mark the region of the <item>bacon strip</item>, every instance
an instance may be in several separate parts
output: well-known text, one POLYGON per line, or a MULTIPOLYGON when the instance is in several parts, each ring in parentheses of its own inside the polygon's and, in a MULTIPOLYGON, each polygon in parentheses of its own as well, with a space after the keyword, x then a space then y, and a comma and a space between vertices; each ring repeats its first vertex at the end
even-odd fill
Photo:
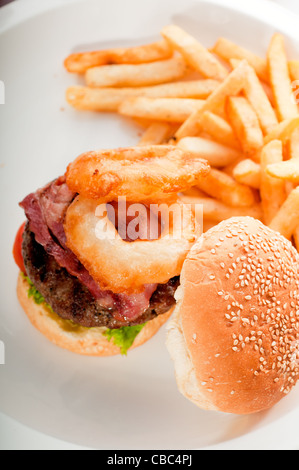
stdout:
POLYGON ((111 314, 118 320, 135 320, 144 313, 149 306, 151 296, 156 289, 157 285, 146 285, 143 293, 134 295, 116 294, 110 291, 104 291, 100 287, 94 280, 72 251, 67 248, 66 243, 66 236, 64 230, 63 223, 67 209, 76 195, 68 187, 64 177, 61 177, 34 193, 30 194, 19 204, 24 210, 29 223, 30 230, 34 233, 37 242, 44 247, 47 253, 53 256, 58 264, 67 270, 69 274, 78 278, 90 291, 93 296, 102 306, 111 310, 111 314))

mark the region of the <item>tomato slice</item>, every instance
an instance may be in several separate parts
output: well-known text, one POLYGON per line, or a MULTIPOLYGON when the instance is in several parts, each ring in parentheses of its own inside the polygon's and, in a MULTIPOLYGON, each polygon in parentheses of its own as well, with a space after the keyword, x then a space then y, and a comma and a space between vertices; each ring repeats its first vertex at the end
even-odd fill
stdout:
POLYGON ((24 222, 19 229, 16 236, 13 248, 13 255, 15 262, 19 268, 23 273, 26 273, 24 262, 22 254, 22 247, 23 235, 26 223, 27 222, 24 222))

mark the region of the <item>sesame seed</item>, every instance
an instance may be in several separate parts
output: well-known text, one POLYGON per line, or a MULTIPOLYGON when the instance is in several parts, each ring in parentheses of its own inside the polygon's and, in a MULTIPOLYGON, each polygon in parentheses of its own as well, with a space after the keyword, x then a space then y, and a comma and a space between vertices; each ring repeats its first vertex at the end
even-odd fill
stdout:
MULTIPOLYGON (((256 230, 249 229, 249 225, 239 221, 224 222, 226 238, 228 245, 228 257, 232 259, 231 264, 222 262, 219 267, 226 270, 223 274, 228 281, 232 276, 236 276, 238 282, 233 284, 235 291, 228 294, 219 290, 218 295, 222 296, 223 314, 227 328, 231 328, 235 331, 231 335, 231 347, 234 352, 239 352, 243 350, 254 351, 258 356, 259 366, 251 372, 256 376, 267 374, 271 371, 275 371, 274 383, 280 383, 282 393, 288 393, 297 382, 299 377, 299 255, 291 243, 264 226, 258 224, 256 230), (244 298, 248 302, 254 300, 254 306, 250 303, 239 306, 244 298), (243 252, 241 257, 239 247, 243 252)), ((215 243, 215 248, 220 244, 215 243)))

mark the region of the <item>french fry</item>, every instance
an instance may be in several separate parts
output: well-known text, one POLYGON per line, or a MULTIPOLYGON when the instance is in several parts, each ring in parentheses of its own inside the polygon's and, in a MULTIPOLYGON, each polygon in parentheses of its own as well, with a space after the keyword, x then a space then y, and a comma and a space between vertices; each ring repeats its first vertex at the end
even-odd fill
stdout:
POLYGON ((282 142, 277 140, 271 142, 265 146, 261 153, 261 186, 260 191, 265 223, 269 225, 286 199, 286 193, 284 181, 280 179, 271 177, 267 170, 268 166, 274 163, 283 162, 283 147, 282 142))
POLYGON ((299 60, 292 60, 288 63, 290 78, 291 78, 291 82, 293 93, 297 106, 299 105, 299 60))
POLYGON ((275 163, 268 165, 266 170, 269 176, 294 183, 295 185, 299 184, 299 159, 293 159, 285 161, 279 163, 275 163))
MULTIPOLYGON (((244 87, 244 92, 246 97, 251 105, 255 111, 259 120, 261 128, 264 134, 265 135, 269 134, 278 124, 278 120, 269 98, 269 91, 265 91, 268 85, 262 85, 254 69, 249 65, 248 66, 244 87)), ((234 60, 230 60, 234 69, 239 65, 239 61, 234 60)))
POLYGON ((271 105, 273 110, 275 113, 276 118, 277 122, 279 122, 278 121, 275 110, 275 103, 272 89, 270 85, 264 82, 261 82, 261 84, 266 95, 271 105))
POLYGON ((228 74, 228 70, 222 65, 220 61, 203 46, 193 37, 176 25, 168 25, 162 29, 161 34, 169 43, 173 49, 180 52, 190 67, 199 72, 205 77, 220 80, 222 80, 226 78, 228 74))
POLYGON ((263 147, 264 137, 256 114, 254 110, 247 99, 243 97, 230 97, 227 101, 227 111, 228 119, 232 126, 241 144, 244 154, 249 157, 255 158, 258 151, 263 147))
POLYGON ((102 111, 117 111, 119 106, 123 101, 132 97, 142 96, 156 98, 183 98, 206 99, 219 85, 218 81, 206 79, 208 80, 194 80, 190 81, 169 83, 147 87, 105 88, 92 88, 80 86, 74 86, 69 88, 66 93, 66 98, 69 104, 79 110, 102 111))
POLYGON ((264 135, 268 135, 275 127, 278 123, 278 119, 264 88, 260 83, 253 69, 249 70, 244 88, 245 95, 255 111, 259 120, 261 128, 264 134, 264 135))
POLYGON ((197 135, 202 116, 205 111, 209 111, 218 114, 224 111, 226 100, 228 96, 237 96, 244 87, 244 78, 248 65, 246 61, 242 61, 236 69, 232 71, 229 75, 207 99, 202 109, 202 110, 194 112, 183 124, 178 130, 175 138, 180 139, 184 137, 197 135))
POLYGON ((263 214, 262 209, 260 204, 256 204, 250 207, 232 207, 220 201, 209 197, 203 196, 200 191, 197 196, 193 192, 192 196, 187 193, 180 194, 180 198, 186 203, 191 204, 198 204, 203 206, 203 210, 204 220, 209 220, 218 223, 224 220, 226 220, 232 217, 238 217, 247 216, 255 218, 263 221, 263 214))
POLYGON ((298 159, 299 157, 299 128, 297 128, 293 133, 286 143, 286 147, 287 155, 288 159, 298 159))
POLYGON ((182 139, 178 142, 177 147, 185 151, 196 155, 197 157, 205 159, 209 162, 211 166, 218 168, 222 168, 232 163, 242 156, 242 154, 236 150, 213 141, 199 137, 187 137, 182 139))
POLYGON ((138 145, 158 145, 166 143, 171 136, 174 132, 174 126, 169 123, 163 122, 154 122, 147 128, 140 140, 138 145))
POLYGON ((205 193, 198 188, 197 187, 193 187, 188 190, 187 189, 184 193, 180 193, 180 197, 186 200, 187 202, 187 198, 190 203, 196 203, 199 197, 200 198, 206 198, 207 196, 205 193))
POLYGON ((64 63, 67 70, 72 73, 84 74, 89 68, 99 66, 111 64, 138 64, 151 62, 170 58, 172 55, 172 51, 165 39, 157 42, 142 46, 127 48, 121 48, 88 52, 78 53, 72 54, 66 58, 65 63, 64 63))
MULTIPOLYGON (((288 158, 293 160, 299 159, 299 127, 293 133, 290 138, 287 142, 287 146, 288 158)), ((294 64, 295 70, 292 70, 292 65, 290 73, 292 79, 297 80, 299 79, 299 61, 292 61, 294 64)), ((299 252, 299 225, 295 230, 293 234, 294 244, 299 252)), ((294 188, 294 184, 288 183, 289 187, 288 188, 288 195, 294 188)), ((289 65, 290 68, 290 62, 289 65)))
POLYGON ((299 186, 291 192, 286 200, 270 224, 270 228, 282 234, 286 238, 290 240, 292 236, 296 230, 299 226, 299 186))
POLYGON ((201 109, 205 102, 201 100, 174 98, 156 98, 138 97, 125 100, 119 107, 118 112, 123 115, 134 117, 171 122, 183 122, 195 111, 201 109))
POLYGON ((236 161, 229 165, 228 165, 221 170, 225 172, 225 173, 233 178, 234 178, 234 171, 236 166, 243 161, 244 161, 244 156, 242 153, 242 156, 236 160, 236 161))
POLYGON ((219 86, 220 82, 216 80, 210 79, 202 79, 200 80, 196 80, 180 81, 147 87, 142 88, 138 90, 141 96, 146 96, 154 98, 162 97, 167 98, 183 98, 206 99, 219 86))
POLYGON ((208 176, 197 182, 196 187, 197 187, 208 195, 219 200, 232 207, 250 207, 254 205, 256 201, 254 191, 250 188, 237 182, 231 177, 225 173, 216 169, 212 169, 208 176))
POLYGON ((183 77, 187 70, 186 64, 182 57, 178 56, 169 59, 145 64, 129 65, 107 65, 98 67, 94 67, 87 70, 85 76, 87 86, 94 87, 129 87, 154 85, 176 80, 177 80, 183 77))
POLYGON ((140 93, 139 97, 140 96, 146 96, 154 98, 162 97, 167 98, 184 98, 205 99, 210 96, 212 92, 216 90, 220 83, 219 81, 211 79, 200 79, 202 80, 175 81, 177 82, 163 84, 135 89, 128 89, 131 90, 135 90, 135 93, 140 93))
MULTIPOLYGON (((272 107, 272 111, 274 112, 276 119, 277 123, 278 121, 276 115, 273 108, 274 106, 274 101, 273 94, 271 86, 267 83, 260 80, 254 68, 248 64, 249 65, 249 69, 248 70, 254 71, 255 77, 257 78, 259 85, 260 88, 261 86, 266 95, 272 107)), ((231 67, 234 69, 238 66, 241 61, 238 59, 230 59, 229 64, 230 62, 231 67)), ((253 83, 255 89, 256 87, 256 83, 255 83, 253 83)), ((247 80, 251 78, 250 76, 246 78, 248 79, 247 80)))
POLYGON ((259 78, 267 83, 269 79, 267 64, 266 60, 256 55, 250 51, 236 44, 229 40, 224 38, 220 38, 216 43, 212 50, 216 54, 223 59, 229 62, 231 58, 232 59, 246 60, 255 70, 259 78))
POLYGON ((78 110, 95 111, 103 112, 110 111, 108 112, 116 111, 121 103, 132 96, 136 96, 135 90, 139 90, 133 88, 129 89, 101 88, 92 88, 81 86, 72 86, 67 89, 66 94, 66 99, 69 104, 78 110))
POLYGON ((240 143, 236 137, 234 132, 230 124, 226 120, 219 116, 213 113, 207 111, 203 113, 202 118, 200 124, 201 129, 200 130, 209 135, 215 141, 219 143, 232 148, 240 151, 241 147, 240 143))
POLYGON ((278 124, 273 130, 273 131, 264 138, 264 145, 266 145, 270 142, 274 140, 280 140, 283 144, 287 141, 286 140, 290 138, 297 128, 299 128, 299 116, 290 119, 288 119, 278 124))
MULTIPOLYGON (((284 160, 287 161, 294 159, 294 160, 298 159, 299 155, 299 128, 297 128, 289 138, 285 140, 283 148, 284 148, 284 160)), ((289 195, 291 191, 295 188, 295 186, 291 181, 285 180, 286 194, 289 195)), ((280 162, 282 163, 273 164, 268 166, 267 168, 268 174, 271 169, 272 165, 281 165, 285 162, 280 162)), ((284 172, 285 171, 284 166, 283 167, 282 171, 284 172)))
POLYGON ((236 165, 233 171, 233 175, 236 181, 242 184, 244 184, 258 190, 260 189, 261 181, 261 166, 250 159, 245 159, 236 165))
POLYGON ((272 39, 267 54, 270 80, 272 87, 277 112, 279 120, 282 121, 298 116, 298 110, 292 88, 285 48, 283 35, 275 34, 272 39))
POLYGON ((291 80, 294 81, 299 80, 299 60, 290 60, 288 63, 289 72, 291 80))

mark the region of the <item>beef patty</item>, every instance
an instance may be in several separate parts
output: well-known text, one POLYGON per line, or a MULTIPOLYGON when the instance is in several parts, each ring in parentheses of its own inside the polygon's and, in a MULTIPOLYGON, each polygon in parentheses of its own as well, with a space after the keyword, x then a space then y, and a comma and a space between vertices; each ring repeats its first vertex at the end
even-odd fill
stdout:
POLYGON ((75 323, 85 327, 106 327, 112 329, 117 329, 124 326, 133 326, 147 322, 162 314, 166 313, 175 303, 174 294, 180 283, 180 278, 176 277, 170 280, 167 284, 159 285, 150 300, 149 308, 137 319, 132 322, 121 322, 115 319, 112 314, 114 310, 103 307, 92 295, 88 289, 75 277, 69 274, 67 270, 59 265, 56 261, 53 256, 48 254, 42 246, 36 242, 34 234, 29 230, 29 224, 27 224, 23 238, 23 245, 22 249, 25 267, 28 276, 36 288, 50 305, 54 312, 64 319, 71 320, 75 323))

